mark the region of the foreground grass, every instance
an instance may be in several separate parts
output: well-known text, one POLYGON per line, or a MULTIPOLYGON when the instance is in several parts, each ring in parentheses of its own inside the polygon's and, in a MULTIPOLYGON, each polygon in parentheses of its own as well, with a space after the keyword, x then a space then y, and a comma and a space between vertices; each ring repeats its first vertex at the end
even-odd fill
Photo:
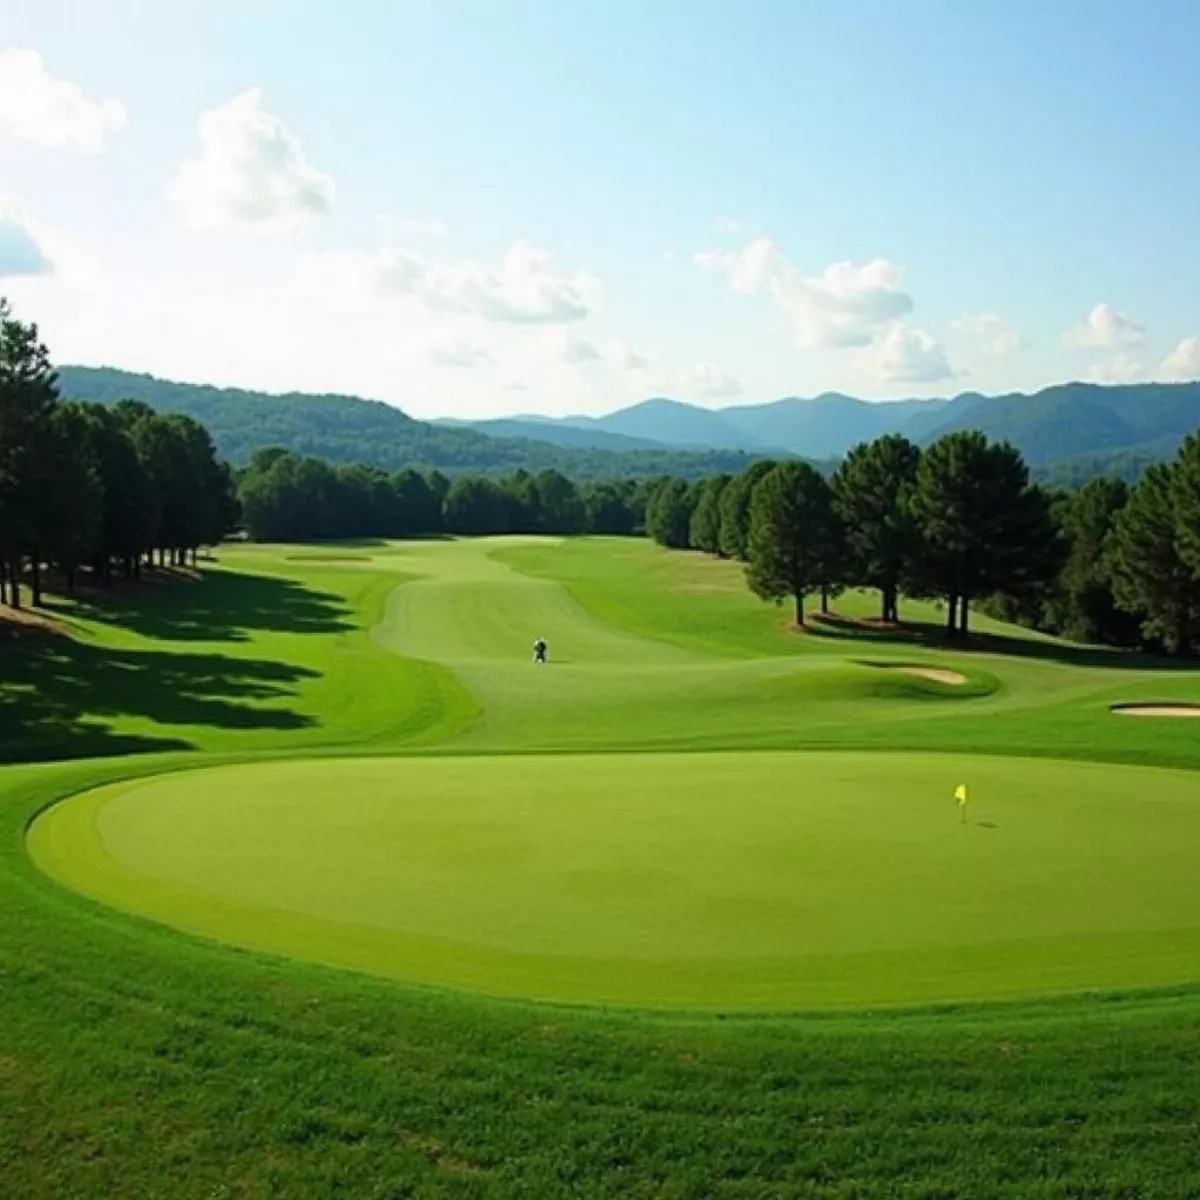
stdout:
MULTIPOLYGON (((1053 645, 1023 656, 949 655, 904 645, 794 639, 770 609, 742 605, 721 565, 681 561, 696 609, 717 603, 721 616, 697 618, 690 646, 655 631, 676 622, 670 566, 646 547, 563 546, 565 585, 597 623, 580 668, 538 677, 538 695, 487 657, 528 651, 528 604, 569 623, 544 547, 505 552, 540 555, 541 583, 474 607, 414 634, 404 588, 388 601, 399 578, 427 578, 426 548, 365 548, 369 564, 298 562, 269 550, 230 555, 214 580, 123 604, 61 609, 78 641, 0 648, 0 743, 6 756, 142 755, 4 768, 0 780, 0 1173, 4 1197, 356 1197, 447 1196, 1180 1197, 1200 1194, 1200 994, 1193 990, 896 1015, 735 1019, 629 1016, 469 999, 237 952, 117 913, 57 887, 31 865, 23 845, 27 820, 54 797, 114 778, 221 759, 376 748, 578 748, 606 737, 611 748, 708 745, 887 744, 1052 753, 1196 766, 1200 758, 1189 722, 1126 722, 1106 715, 1111 700, 1200 696, 1195 675, 1053 645), (965 700, 923 690, 875 696, 868 723, 852 714, 870 693, 832 702, 806 681, 830 669, 844 687, 871 674, 852 660, 875 655, 946 662, 982 682, 965 700), (616 616, 619 606, 636 608, 637 554, 655 568, 636 619, 616 616), (240 605, 207 590, 247 586, 265 599, 240 605), (596 578, 590 596, 574 581, 590 552, 596 578), (759 647, 748 666, 730 621, 759 647), (668 715, 665 737, 646 727, 654 711, 668 715), (296 678, 261 678, 262 663, 296 678), (482 618, 492 622, 486 638, 469 632, 482 618), (335 611, 307 620, 314 601, 335 611)), ((466 556, 455 565, 474 589, 491 568, 466 556)))

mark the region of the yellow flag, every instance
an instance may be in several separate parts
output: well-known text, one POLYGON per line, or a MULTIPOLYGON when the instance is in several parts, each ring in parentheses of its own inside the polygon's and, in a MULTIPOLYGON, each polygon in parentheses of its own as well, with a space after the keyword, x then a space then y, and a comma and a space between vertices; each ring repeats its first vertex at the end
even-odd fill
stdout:
POLYGON ((960 805, 965 806, 967 802, 968 798, 967 788, 965 784, 960 784, 956 789, 954 793, 954 798, 960 805))

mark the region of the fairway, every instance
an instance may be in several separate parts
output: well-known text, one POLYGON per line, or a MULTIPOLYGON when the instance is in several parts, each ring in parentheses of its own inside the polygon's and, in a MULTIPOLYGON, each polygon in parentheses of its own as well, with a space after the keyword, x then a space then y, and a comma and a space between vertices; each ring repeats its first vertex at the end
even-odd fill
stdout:
POLYGON ((1200 834, 1200 800, 1190 773, 999 758, 814 752, 791 753, 324 760, 218 767, 102 787, 55 808, 33 827, 31 852, 54 877, 111 904, 230 942, 427 984, 547 1000, 628 1005, 743 1008, 889 1004, 1010 997, 1064 990, 1178 983, 1192 977, 1200 954, 1200 876, 1191 866, 1200 834), (969 777, 975 797, 965 824, 950 798, 955 783, 969 777))

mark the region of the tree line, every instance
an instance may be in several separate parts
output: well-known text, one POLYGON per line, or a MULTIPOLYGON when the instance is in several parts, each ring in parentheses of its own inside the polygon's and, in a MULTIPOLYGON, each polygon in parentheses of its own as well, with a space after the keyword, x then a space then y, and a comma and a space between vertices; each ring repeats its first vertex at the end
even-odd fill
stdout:
POLYGON ((34 606, 41 604, 44 570, 52 567, 72 589, 80 567, 87 567, 96 581, 108 581, 117 572, 127 577, 138 576, 143 562, 180 563, 202 546, 217 543, 237 523, 234 475, 217 457, 207 430, 186 416, 158 414, 144 404, 128 401, 113 406, 61 401, 49 355, 34 325, 17 321, 7 303, 0 298, 0 602, 21 607, 26 580, 34 606))
POLYGON ((556 469, 518 470, 497 479, 480 475, 463 475, 452 480, 440 471, 423 473, 411 466, 390 474, 377 467, 358 464, 343 467, 276 447, 255 451, 247 467, 236 475, 243 520, 248 537, 264 541, 297 541, 361 537, 396 538, 442 534, 477 535, 525 533, 630 535, 641 531, 651 482, 631 480, 577 483, 556 469))
POLYGON ((854 447, 829 479, 806 462, 757 463, 738 476, 717 475, 692 484, 676 479, 657 482, 646 503, 646 531, 663 546, 698 550, 744 562, 748 586, 764 600, 793 600, 797 623, 804 624, 806 598, 817 596, 825 613, 831 598, 846 588, 877 588, 882 623, 898 623, 900 595, 943 602, 949 634, 966 634, 973 605, 1004 619, 1079 641, 1188 654, 1200 644, 1200 430, 1185 440, 1174 462, 1151 466, 1134 487, 1117 478, 1096 479, 1074 492, 1035 485, 1019 451, 971 430, 949 434, 923 450, 898 434, 854 447))

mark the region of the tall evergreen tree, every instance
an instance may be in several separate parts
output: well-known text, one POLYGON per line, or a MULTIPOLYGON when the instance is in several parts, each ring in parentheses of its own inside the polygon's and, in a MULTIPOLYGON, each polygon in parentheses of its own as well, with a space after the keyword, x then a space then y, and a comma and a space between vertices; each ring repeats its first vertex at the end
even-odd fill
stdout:
POLYGON ((720 503, 722 495, 731 482, 733 477, 727 474, 720 474, 703 479, 696 487, 696 501, 689 528, 689 544, 694 548, 713 554, 720 554, 720 503))
POLYGON ((1035 580, 1052 578, 1059 568, 1061 551, 1047 493, 1029 485, 1028 470, 1018 451, 1007 443, 991 443, 981 432, 956 432, 937 441, 922 454, 910 505, 923 541, 911 575, 913 591, 947 599, 948 630, 968 633, 971 601, 1003 590, 1029 587, 1035 580))
POLYGON ((40 341, 37 326, 16 320, 6 300, 0 298, 0 559, 6 566, 10 601, 19 608, 21 601, 21 581, 26 561, 32 561, 34 573, 34 604, 39 603, 37 572, 54 516, 46 511, 47 487, 55 484, 47 475, 49 458, 54 455, 56 436, 51 420, 58 401, 56 378, 46 346, 40 341))
POLYGON ((746 574, 750 589, 762 599, 780 602, 788 596, 794 599, 796 625, 805 625, 804 600, 807 595, 820 591, 830 582, 831 566, 839 554, 839 533, 829 485, 816 469, 804 462, 786 462, 775 467, 758 482, 753 493, 746 574))
POLYGON ((723 491, 718 505, 719 519, 718 545, 722 556, 745 561, 747 557, 750 523, 751 500, 755 486, 772 470, 775 464, 764 460, 753 464, 731 481, 723 491))
POLYGON ((667 479, 659 484, 648 501, 646 511, 646 531, 648 536, 661 545, 670 548, 682 549, 688 547, 693 504, 691 490, 685 480, 667 479))
POLYGON ((1178 464, 1156 464, 1148 469, 1117 516, 1108 541, 1108 558, 1116 601, 1125 611, 1140 615, 1143 632, 1172 652, 1187 653, 1194 645, 1200 626, 1200 591, 1195 574, 1182 553, 1176 509, 1180 489, 1175 486, 1178 464))
POLYGON ((833 477, 833 502, 844 528, 848 582, 880 590, 882 621, 898 622, 900 583, 911 570, 919 545, 919 536, 910 506, 921 453, 913 443, 899 435, 887 435, 872 442, 860 444, 851 449, 833 477))

